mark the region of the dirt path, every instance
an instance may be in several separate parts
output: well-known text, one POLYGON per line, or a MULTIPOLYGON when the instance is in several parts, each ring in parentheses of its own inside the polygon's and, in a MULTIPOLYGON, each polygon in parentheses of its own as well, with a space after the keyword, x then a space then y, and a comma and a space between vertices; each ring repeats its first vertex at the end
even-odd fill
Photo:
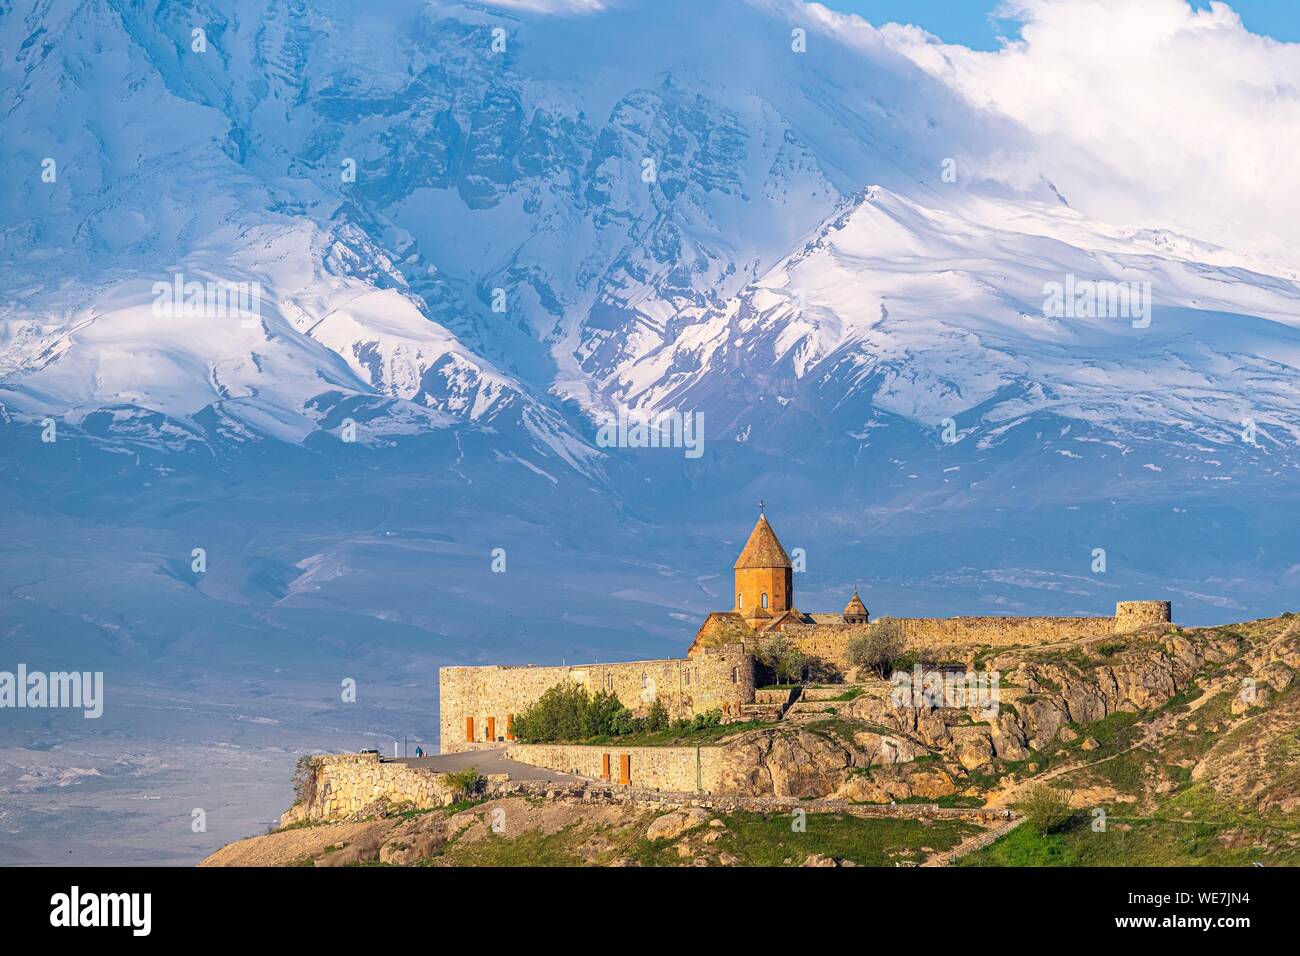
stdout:
POLYGON ((1078 771, 1088 769, 1118 758, 1135 750, 1149 747, 1155 744, 1179 723, 1193 715, 1228 683, 1235 679, 1222 678, 1208 683, 1199 697, 1189 703, 1187 710, 1181 713, 1164 714, 1157 716, 1142 726, 1142 734, 1137 741, 1125 749, 1099 759, 1063 765, 1031 778, 1007 785, 990 794, 986 801, 986 807, 1005 807, 1021 798, 1030 788, 1078 771))

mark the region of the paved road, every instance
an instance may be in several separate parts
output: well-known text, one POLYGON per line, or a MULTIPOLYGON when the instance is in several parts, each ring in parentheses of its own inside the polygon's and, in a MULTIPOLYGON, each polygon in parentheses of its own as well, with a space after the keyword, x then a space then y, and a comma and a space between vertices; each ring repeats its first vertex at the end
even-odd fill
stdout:
POLYGON ((437 772, 454 772, 474 768, 481 774, 507 774, 513 780, 569 781, 580 779, 571 775, 506 759, 503 749, 498 749, 470 751, 413 758, 384 758, 384 762, 404 764, 413 768, 427 769, 437 772))

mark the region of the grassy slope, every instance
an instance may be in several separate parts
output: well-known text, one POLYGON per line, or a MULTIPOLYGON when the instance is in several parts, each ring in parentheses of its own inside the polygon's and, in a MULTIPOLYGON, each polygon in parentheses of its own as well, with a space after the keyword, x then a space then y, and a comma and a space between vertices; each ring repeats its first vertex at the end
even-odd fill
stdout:
MULTIPOLYGON (((868 866, 892 865, 896 862, 920 862, 933 853, 948 849, 980 829, 962 821, 868 820, 837 814, 807 814, 805 831, 795 832, 790 815, 734 812, 720 817, 725 824, 719 839, 706 845, 700 838, 710 830, 704 825, 672 840, 646 841, 642 825, 609 839, 611 845, 590 862, 599 865, 621 860, 644 866, 688 866, 697 855, 716 865, 723 852, 732 856, 737 866, 799 866, 813 853, 868 866), (679 856, 675 846, 685 838, 694 851, 690 857, 679 856)), ((584 866, 584 859, 575 847, 591 836, 583 827, 574 827, 546 836, 532 831, 512 838, 493 834, 462 847, 451 844, 439 856, 438 865, 465 866, 584 866)))
MULTIPOLYGON (((1221 689, 1202 702, 1195 688, 1152 713, 1139 716, 1119 713, 1091 725, 1072 725, 1081 738, 1068 744, 1059 742, 1016 766, 1024 774, 1025 765, 1036 762, 1039 773, 1071 762, 1093 764, 1054 779, 1051 785, 1060 789, 1110 788, 1115 794, 1082 811, 1066 831, 1045 836, 1027 825, 957 863, 964 866, 1127 866, 1300 865, 1300 814, 1260 813, 1252 806, 1220 797, 1206 781, 1192 782, 1190 769, 1212 749, 1258 732, 1255 720, 1235 721, 1229 710, 1235 694, 1221 689), (1144 723, 1160 718, 1172 721, 1172 729, 1153 745, 1126 750, 1140 740, 1144 723), (1093 809, 1106 813, 1105 831, 1093 830, 1093 809), (1099 748, 1086 755, 1079 747, 1088 735, 1099 741, 1099 748)), ((1295 757, 1300 756, 1300 737, 1293 731, 1276 737, 1271 772, 1283 783, 1297 773, 1295 757)), ((1293 705, 1300 692, 1300 683, 1295 683, 1269 705, 1271 709, 1293 705)))

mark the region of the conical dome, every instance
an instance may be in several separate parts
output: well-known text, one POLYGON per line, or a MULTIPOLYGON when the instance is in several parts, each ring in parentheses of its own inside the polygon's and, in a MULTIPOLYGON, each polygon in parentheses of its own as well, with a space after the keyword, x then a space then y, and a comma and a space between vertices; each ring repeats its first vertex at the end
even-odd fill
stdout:
POLYGON ((844 610, 843 614, 843 618, 846 623, 867 623, 868 619, 868 611, 855 589, 851 598, 844 610))
POLYGON ((746 544, 734 566, 734 570, 751 569, 792 569, 792 563, 764 515, 760 516, 746 544))

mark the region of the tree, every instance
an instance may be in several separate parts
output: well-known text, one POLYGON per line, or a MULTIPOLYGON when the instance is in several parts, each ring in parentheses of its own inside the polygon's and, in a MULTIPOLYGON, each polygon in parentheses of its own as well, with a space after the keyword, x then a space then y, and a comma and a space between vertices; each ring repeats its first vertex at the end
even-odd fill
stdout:
POLYGON ((755 659, 775 676, 775 680, 795 682, 801 680, 808 665, 808 658, 797 646, 784 635, 778 631, 760 642, 754 652, 755 659))
POLYGON ((1069 792, 1056 789, 1045 783, 1040 783, 1030 790, 1020 807, 1030 825, 1041 835, 1046 835, 1064 830, 1071 822, 1077 814, 1070 804, 1071 796, 1069 792))
POLYGON ((775 668, 778 680, 787 681, 793 683, 801 681, 808 662, 807 656, 798 648, 791 643, 777 660, 775 668))
POLYGON ((644 730, 652 733, 667 729, 670 724, 669 716, 666 707, 660 700, 656 699, 649 709, 644 720, 644 730))
POLYGON ((881 678, 888 677, 892 669, 892 662, 903 654, 905 645, 901 624, 892 618, 884 617, 870 624, 865 632, 850 639, 846 648, 846 655, 851 665, 861 670, 867 670, 881 678))
POLYGON ((618 728, 625 725, 620 716, 627 713, 627 709, 612 691, 603 690, 596 693, 588 702, 584 719, 584 737, 591 737, 615 735, 619 733, 618 728))
POLYGON ((552 686, 530 707, 514 717, 512 728, 514 734, 522 743, 533 743, 583 739, 586 735, 587 717, 590 702, 586 689, 577 683, 567 681, 552 686))

